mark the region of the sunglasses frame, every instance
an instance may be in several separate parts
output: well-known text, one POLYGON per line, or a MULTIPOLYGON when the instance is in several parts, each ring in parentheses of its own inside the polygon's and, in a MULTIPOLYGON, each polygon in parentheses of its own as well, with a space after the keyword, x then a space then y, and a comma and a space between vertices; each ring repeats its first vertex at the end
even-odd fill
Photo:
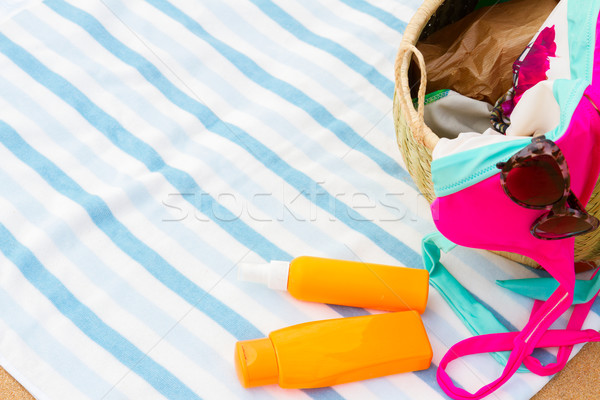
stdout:
POLYGON ((599 223, 598 219, 587 213, 581 203, 572 191, 570 187, 570 176, 567 164, 563 154, 560 149, 555 143, 541 135, 533 138, 530 144, 515 154, 506 162, 497 163, 497 168, 501 169, 500 179, 503 190, 512 201, 521 206, 529 209, 544 210, 549 210, 549 212, 542 214, 532 225, 530 229, 531 234, 538 239, 547 240, 555 240, 562 239, 590 232, 598 228, 599 223), (510 171, 514 168, 524 164, 525 162, 541 156, 550 156, 558 166, 562 176, 564 185, 562 196, 554 202, 546 205, 533 205, 525 203, 513 196, 508 188, 507 181, 510 171), (560 236, 554 237, 541 236, 538 232, 538 228, 543 224, 553 219, 563 217, 574 217, 585 221, 590 227, 588 230, 577 232, 568 233, 560 236))

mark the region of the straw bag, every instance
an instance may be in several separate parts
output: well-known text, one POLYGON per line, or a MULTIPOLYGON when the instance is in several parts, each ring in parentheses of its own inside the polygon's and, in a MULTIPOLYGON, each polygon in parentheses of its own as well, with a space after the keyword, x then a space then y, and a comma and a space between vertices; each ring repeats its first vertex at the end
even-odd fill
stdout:
MULTIPOLYGON (((600 333, 592 329, 583 329, 583 324, 600 290, 600 274, 598 270, 591 281, 575 279, 575 236, 597 229, 600 222, 585 210, 593 195, 597 199, 597 184, 600 173, 600 28, 600 0, 562 0, 544 22, 516 64, 510 129, 525 133, 536 132, 536 136, 503 135, 490 128, 483 133, 466 132, 453 139, 438 138, 423 122, 426 75, 424 59, 413 43, 404 42, 399 52, 398 136, 410 169, 414 173, 413 151, 428 164, 428 179, 418 181, 432 199, 431 210, 438 231, 423 238, 424 264, 429 271, 431 282, 474 335, 451 346, 439 363, 436 375, 441 389, 455 400, 478 400, 492 394, 523 368, 542 376, 552 375, 564 367, 575 344, 600 340, 600 333), (550 274, 543 297, 529 290, 535 300, 529 319, 519 331, 509 330, 500 323, 444 269, 440 262, 440 252, 451 249, 452 245, 516 253, 535 261, 550 274), (474 391, 457 386, 446 370, 450 363, 466 355, 496 353, 496 360, 504 367, 497 378, 474 391), (408 64, 414 53, 421 72, 417 111, 408 96, 408 64), (559 347, 555 362, 543 364, 533 353, 535 348, 559 347), (552 325, 573 306, 565 330, 552 325), (582 290, 586 293, 582 301, 576 301, 582 290)), ((431 10, 422 10, 415 19, 422 22, 431 14, 431 10)), ((524 287, 539 286, 539 278, 528 279, 524 287)))
MULTIPOLYGON (((425 67, 421 68, 421 80, 415 83, 419 85, 417 110, 413 105, 410 88, 413 82, 409 82, 409 69, 411 62, 411 54, 414 54, 421 65, 425 63, 419 51, 414 47, 422 33, 429 34, 465 16, 475 8, 476 1, 466 0, 458 1, 426 0, 417 11, 406 28, 395 65, 394 119, 398 145, 408 170, 422 193, 430 204, 435 198, 431 174, 432 151, 440 138, 425 124, 423 114, 425 93, 427 81, 425 67)), ((588 234, 579 236, 575 239, 575 260, 581 270, 587 265, 591 267, 600 263, 600 229, 588 234)), ((586 208, 590 214, 600 218, 600 180, 596 185, 586 208)), ((496 252, 507 258, 530 266, 539 267, 536 262, 522 255, 504 252, 496 252)))

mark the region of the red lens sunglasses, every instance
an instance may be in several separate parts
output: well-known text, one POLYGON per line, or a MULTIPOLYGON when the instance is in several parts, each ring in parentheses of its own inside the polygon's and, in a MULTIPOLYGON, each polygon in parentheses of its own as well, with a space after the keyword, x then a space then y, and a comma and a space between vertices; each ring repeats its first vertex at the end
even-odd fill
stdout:
POLYGON ((534 237, 546 240, 554 240, 566 238, 590 232, 598 228, 599 223, 598 219, 587 213, 579 200, 571 190, 569 170, 563 154, 556 144, 543 136, 533 137, 532 143, 512 156, 507 162, 496 164, 501 171, 501 184, 506 194, 516 203, 526 208, 549 211, 540 216, 532 225, 530 231, 534 237))

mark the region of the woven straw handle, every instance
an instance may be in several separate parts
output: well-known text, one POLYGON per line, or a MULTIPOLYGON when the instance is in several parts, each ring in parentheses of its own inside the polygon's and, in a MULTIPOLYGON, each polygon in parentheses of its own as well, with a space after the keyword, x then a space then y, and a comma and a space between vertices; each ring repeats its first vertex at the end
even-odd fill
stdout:
MULTIPOLYGON (((426 65, 422 53, 413 45, 409 43, 402 43, 399 52, 399 57, 401 61, 401 71, 406 71, 406 74, 401 75, 407 79, 408 79, 408 73, 413 53, 417 58, 420 71, 420 78, 418 94, 417 111, 416 115, 411 111, 411 120, 415 125, 411 127, 414 132, 422 132, 424 125, 424 105, 427 80, 426 65)), ((409 102, 411 98, 410 87, 408 92, 403 94, 402 98, 405 102, 409 102)), ((414 107, 410 104, 406 104, 409 110, 413 111, 414 107)))
POLYGON ((427 79, 426 67, 424 58, 420 51, 412 44, 407 42, 402 42, 398 53, 397 62, 397 88, 400 99, 403 104, 403 109, 409 114, 406 119, 415 140, 421 143, 432 150, 439 139, 426 125, 424 121, 424 108, 427 79), (415 55, 420 69, 420 78, 416 111, 412 103, 411 92, 408 80, 408 72, 413 55, 415 55))
POLYGON ((406 118, 408 124, 416 143, 420 143, 429 150, 433 150, 440 138, 428 128, 423 119, 423 106, 427 80, 425 64, 423 57, 419 50, 414 47, 418 41, 422 31, 436 11, 447 0, 425 0, 413 16, 410 22, 405 29, 395 65, 396 90, 401 99, 399 103, 406 118), (421 81, 419 90, 418 109, 419 110, 415 111, 412 101, 408 79, 408 72, 410 65, 412 54, 415 54, 421 71, 421 81), (406 103, 410 100, 410 104, 406 103))

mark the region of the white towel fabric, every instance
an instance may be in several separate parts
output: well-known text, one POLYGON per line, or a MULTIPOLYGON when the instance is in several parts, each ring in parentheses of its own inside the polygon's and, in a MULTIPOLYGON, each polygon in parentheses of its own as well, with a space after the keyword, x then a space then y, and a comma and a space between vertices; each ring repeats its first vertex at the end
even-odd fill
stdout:
MULTIPOLYGON (((394 58, 405 26, 419 4, 413 1, 317 0, 287 1, 48 0, 10 9, 0 26, 0 323, 0 363, 39 399, 189 399, 202 398, 427 399, 444 398, 435 380, 436 366, 449 346, 470 335, 434 289, 423 317, 435 353, 431 369, 316 390, 284 390, 274 385, 245 391, 238 383, 232 360, 235 340, 263 337, 275 329, 306 321, 365 314, 368 310, 304 303, 259 285, 235 281, 235 264, 310 255, 421 267, 420 240, 434 229, 428 208, 400 162, 391 115, 394 58)), ((443 259, 448 268, 512 329, 524 326, 532 302, 493 285, 494 279, 537 276, 535 272, 485 252, 460 249, 443 259)), ((469 389, 496 378, 502 368, 491 359, 472 357, 456 380, 469 389)), ((495 394, 501 399, 528 399, 548 379, 522 373, 495 394)), ((598 326, 597 307, 587 324, 598 326)))

